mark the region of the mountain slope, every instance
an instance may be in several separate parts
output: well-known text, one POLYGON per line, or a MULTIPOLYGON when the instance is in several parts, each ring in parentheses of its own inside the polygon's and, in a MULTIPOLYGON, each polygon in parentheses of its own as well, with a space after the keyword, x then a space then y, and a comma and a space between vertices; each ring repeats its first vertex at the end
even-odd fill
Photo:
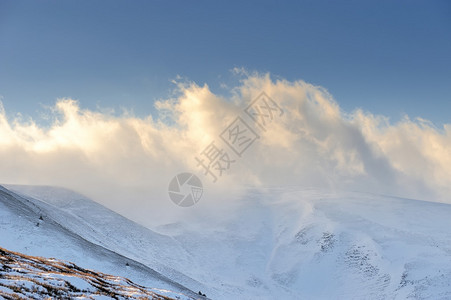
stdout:
POLYGON ((221 208, 180 222, 149 229, 132 222, 79 195, 49 187, 17 187, 8 187, 21 194, 50 219, 54 219, 67 228, 90 241, 141 263, 194 290, 201 290, 214 299, 406 299, 451 299, 451 205, 361 193, 329 192, 288 187, 250 190, 238 201, 239 205, 225 213, 221 208))
POLYGON ((59 258, 72 261, 84 268, 96 269, 102 272, 109 273, 132 279, 134 281, 147 286, 152 286, 175 291, 188 295, 195 296, 195 293, 147 266, 134 260, 119 254, 113 250, 105 248, 78 234, 71 223, 65 223, 60 220, 51 218, 46 212, 44 203, 31 198, 24 198, 0 186, 0 246, 27 254, 59 258))
POLYGON ((194 299, 183 295, 163 290, 149 289, 139 285, 125 278, 110 275, 90 270, 84 269, 72 263, 60 260, 29 256, 15 252, 0 248, 0 296, 6 299, 41 299, 50 297, 61 299, 101 299, 106 297, 116 299, 145 299, 168 300, 174 299, 185 300, 194 299))

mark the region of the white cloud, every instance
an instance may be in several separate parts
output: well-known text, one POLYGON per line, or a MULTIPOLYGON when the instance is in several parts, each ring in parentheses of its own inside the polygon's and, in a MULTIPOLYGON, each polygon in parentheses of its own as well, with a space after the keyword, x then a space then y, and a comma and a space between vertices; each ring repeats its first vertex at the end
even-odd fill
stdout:
POLYGON ((193 83, 177 83, 175 97, 155 103, 160 118, 137 118, 127 112, 119 116, 110 113, 82 109, 77 101, 69 99, 59 99, 50 112, 54 121, 49 127, 40 127, 33 120, 9 119, 0 105, 0 182, 13 183, 59 185, 77 190, 143 223, 166 221, 202 210, 210 211, 219 205, 223 210, 229 204, 227 195, 231 186, 251 184, 256 185, 296 185, 312 187, 360 190, 437 201, 451 202, 451 133, 451 124, 439 130, 423 119, 411 120, 407 118, 393 125, 385 118, 358 110, 346 114, 324 89, 300 81, 272 80, 268 74, 252 74, 237 69, 238 74, 245 75, 240 86, 231 89, 233 97, 229 99, 213 94, 207 86, 199 86, 193 83), (244 116, 243 108, 263 90, 283 108, 284 114, 270 125, 266 132, 256 129, 261 136, 231 167, 214 185, 209 177, 203 175, 194 158, 213 140, 220 144, 219 134, 239 115, 244 116), (177 207, 170 202, 166 193, 167 185, 173 176, 184 171, 197 173, 206 186, 205 195, 199 204, 188 210, 177 207))

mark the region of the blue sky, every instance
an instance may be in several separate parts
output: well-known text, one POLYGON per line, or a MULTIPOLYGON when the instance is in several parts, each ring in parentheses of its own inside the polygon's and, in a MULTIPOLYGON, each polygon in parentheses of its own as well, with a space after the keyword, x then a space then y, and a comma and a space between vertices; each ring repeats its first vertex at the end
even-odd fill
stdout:
POLYGON ((242 67, 250 71, 269 72, 274 76, 292 80, 300 79, 327 88, 346 112, 358 107, 371 112, 388 116, 395 122, 405 113, 412 117, 420 116, 439 124, 451 122, 451 3, 447 1, 173 1, 2 1, 0 3, 0 93, 4 107, 10 115, 18 112, 35 117, 43 110, 40 104, 53 105, 58 97, 70 97, 79 100, 82 107, 127 107, 140 116, 152 113, 154 101, 159 98, 167 98, 173 86, 169 81, 180 75, 201 84, 206 83, 217 93, 226 93, 219 84, 235 85, 237 78, 229 71, 235 67, 242 67))

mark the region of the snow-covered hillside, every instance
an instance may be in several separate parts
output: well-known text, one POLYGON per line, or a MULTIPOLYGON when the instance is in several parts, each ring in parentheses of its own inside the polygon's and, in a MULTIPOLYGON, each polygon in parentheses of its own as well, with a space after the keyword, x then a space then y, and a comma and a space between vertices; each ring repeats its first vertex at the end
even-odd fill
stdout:
MULTIPOLYGON (((294 187, 259 189, 249 189, 234 210, 227 213, 213 212, 214 216, 194 218, 149 229, 141 226, 77 194, 64 190, 46 187, 7 186, 24 197, 19 207, 7 197, 19 197, 11 191, 1 190, 0 224, 1 246, 28 254, 59 257, 77 262, 77 256, 85 268, 100 263, 94 259, 83 260, 78 252, 89 253, 91 258, 98 254, 91 249, 108 249, 123 259, 127 258, 169 278, 171 283, 161 279, 162 283, 170 285, 176 282, 194 291, 201 290, 214 299, 451 299, 451 205, 360 193, 328 192, 301 189, 294 187), (62 227, 60 241, 50 233, 43 234, 49 223, 62 227), (35 213, 27 223, 17 218, 24 209, 33 209, 35 213), (78 236, 89 241, 84 244, 74 238, 65 236, 78 236), (41 214, 44 220, 37 220, 41 214)), ((109 273, 127 272, 125 265, 105 261, 100 265, 109 273)), ((144 274, 140 280, 131 279, 140 284, 165 288, 154 283, 146 284, 144 274)))
MULTIPOLYGON (((58 213, 58 208, 35 199, 22 197, 11 191, 0 186, 0 247, 34 256, 53 257, 74 262, 82 268, 91 269, 128 278, 142 285, 170 290, 192 296, 197 295, 187 288, 173 281, 149 267, 122 255, 112 249, 108 249, 89 241, 90 228, 82 224, 77 225, 65 220, 59 219, 56 215, 64 215, 64 212, 58 213)), ((95 206, 95 202, 85 200, 95 206)), ((59 188, 54 191, 61 191, 59 188)), ((68 196, 65 201, 71 198, 68 196)), ((105 218, 109 215, 105 214, 105 218)))
POLYGON ((127 279, 81 268, 73 263, 54 259, 49 259, 24 255, 19 253, 13 252, 0 248, 0 296, 5 299, 45 299, 49 298, 60 299, 103 299, 107 298, 120 299, 144 299, 167 300, 193 300, 193 298, 165 290, 151 289, 141 286, 127 279))

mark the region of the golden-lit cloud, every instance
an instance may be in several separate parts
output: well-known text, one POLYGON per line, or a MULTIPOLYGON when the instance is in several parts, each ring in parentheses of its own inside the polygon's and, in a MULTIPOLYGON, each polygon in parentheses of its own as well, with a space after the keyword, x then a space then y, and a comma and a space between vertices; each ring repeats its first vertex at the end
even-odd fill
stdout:
POLYGON ((53 120, 47 127, 39 126, 33 119, 26 120, 21 117, 9 118, 0 105, 0 182, 16 184, 40 184, 64 186, 81 192, 114 209, 145 223, 150 211, 158 211, 160 217, 167 217, 169 211, 177 211, 176 215, 186 213, 170 202, 166 193, 167 185, 173 176, 181 172, 193 172, 204 182, 207 191, 196 209, 209 208, 227 201, 227 192, 232 187, 248 185, 295 185, 328 189, 359 190, 436 201, 451 202, 451 145, 451 124, 436 128, 426 120, 406 118, 392 125, 387 118, 359 110, 344 113, 325 89, 300 81, 272 80, 268 74, 247 74, 238 86, 231 89, 229 98, 214 94, 207 85, 200 86, 194 83, 177 83, 175 97, 156 102, 157 117, 138 118, 127 112, 120 115, 84 109, 79 102, 71 99, 59 99, 49 112, 53 120), (234 156, 235 161, 216 183, 203 173, 194 157, 213 141, 221 146, 220 133, 238 116, 245 116, 244 109, 260 92, 265 92, 284 110, 283 115, 275 119, 265 131, 250 123, 260 137, 241 157, 234 156))

